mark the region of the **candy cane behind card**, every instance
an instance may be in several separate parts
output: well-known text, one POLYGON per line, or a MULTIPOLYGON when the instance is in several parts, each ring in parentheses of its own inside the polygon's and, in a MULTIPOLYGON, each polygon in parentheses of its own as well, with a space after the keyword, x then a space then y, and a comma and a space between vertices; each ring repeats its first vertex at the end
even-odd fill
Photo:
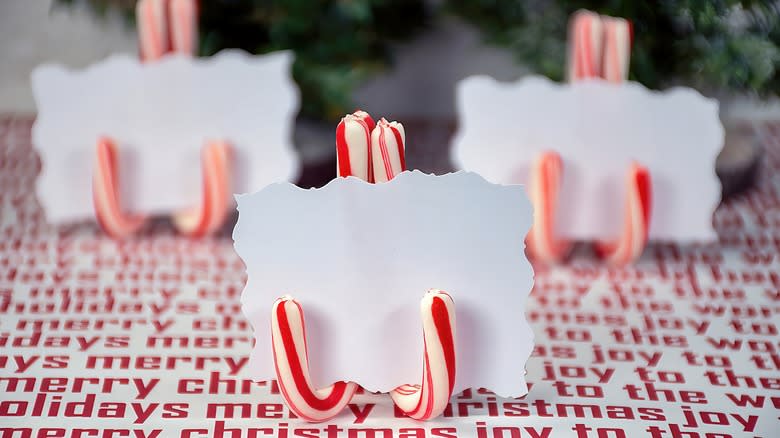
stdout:
POLYGON ((611 264, 621 265, 632 262, 640 256, 648 239, 649 231, 649 223, 652 205, 651 179, 649 171, 644 167, 636 163, 632 163, 626 178, 626 185, 627 189, 624 222, 624 227, 621 235, 616 242, 599 242, 596 246, 597 252, 611 264))
MULTIPOLYGON (((195 54, 198 39, 197 16, 197 0, 141 0, 137 7, 137 16, 139 39, 143 59, 148 62, 157 60, 166 53, 173 52, 191 56, 195 54)), ((175 213, 173 217, 173 223, 180 232, 193 236, 199 236, 213 232, 219 228, 227 215, 227 211, 230 206, 230 187, 229 144, 224 141, 210 143, 204 147, 201 158, 203 173, 203 196, 201 205, 188 210, 175 213)))
POLYGON ((170 52, 182 53, 192 55, 196 53, 198 38, 198 29, 197 25, 198 13, 197 0, 140 0, 136 7, 136 17, 141 57, 144 61, 153 61, 170 52))
POLYGON ((603 28, 601 16, 590 11, 580 10, 573 14, 569 24, 568 59, 568 77, 569 81, 600 77, 601 73, 603 38, 603 28))
POLYGON ((139 0, 136 6, 136 17, 139 42, 140 56, 144 61, 153 61, 161 57, 170 50, 170 43, 168 27, 168 0, 139 0))
POLYGON ((202 204, 190 210, 176 213, 173 217, 173 223, 180 232, 193 236, 200 236, 214 232, 221 226, 224 221, 231 204, 231 174, 230 145, 223 141, 215 141, 208 144, 203 148, 201 161, 203 178, 203 189, 202 204))
POLYGON ((628 20, 621 18, 601 16, 604 29, 604 42, 602 70, 602 77, 611 82, 619 83, 627 80, 629 71, 631 43, 631 25, 628 20))
POLYGON ((130 215, 123 213, 119 196, 119 186, 117 149, 115 144, 111 139, 103 137, 98 140, 95 152, 95 162, 93 168, 93 203, 96 218, 106 233, 115 238, 122 238, 132 234, 142 226, 146 219, 142 216, 130 215))
POLYGON ((371 136, 371 150, 374 178, 377 183, 389 181, 394 178, 397 174, 406 170, 405 155, 405 134, 403 126, 399 123, 394 121, 390 122, 382 118, 374 129, 371 136))
POLYGON ((526 239, 527 250, 533 259, 547 263, 554 263, 561 260, 569 251, 570 243, 557 238, 555 234, 555 217, 558 210, 557 206, 563 171, 563 165, 560 155, 553 151, 546 151, 538 156, 531 168, 528 187, 529 196, 534 206, 534 223, 526 239))

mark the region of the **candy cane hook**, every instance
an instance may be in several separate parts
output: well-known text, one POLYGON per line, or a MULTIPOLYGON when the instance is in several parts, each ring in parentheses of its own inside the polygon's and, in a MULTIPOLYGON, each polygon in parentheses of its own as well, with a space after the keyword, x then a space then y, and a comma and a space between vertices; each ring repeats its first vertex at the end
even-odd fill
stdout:
POLYGON ((560 155, 552 151, 547 151, 540 154, 533 164, 530 173, 529 194, 534 207, 534 213, 533 224, 526 239, 526 245, 530 256, 536 260, 546 263, 554 263, 560 261, 568 252, 571 246, 570 242, 555 238, 555 220, 562 177, 563 167, 560 155))
POLYGON ((203 195, 201 205, 196 208, 175 214, 173 218, 173 223, 180 232, 193 236, 200 236, 214 232, 221 226, 225 219, 230 205, 231 186, 230 181, 230 145, 223 141, 215 141, 204 146, 201 156, 201 161, 203 176, 203 195))
POLYGON ((140 56, 145 62, 157 60, 170 50, 170 43, 168 25, 168 0, 139 0, 136 6, 136 17, 139 42, 140 56))
POLYGON ((136 7, 136 18, 141 58, 147 62, 156 60, 168 53, 172 52, 195 55, 198 39, 198 29, 197 25, 198 7, 196 0, 140 0, 136 7))
POLYGON ((570 81, 592 78, 600 76, 603 40, 603 27, 600 15, 586 10, 580 10, 573 14, 569 24, 568 61, 568 77, 570 81))
POLYGON ((171 48, 173 52, 185 54, 192 56, 196 55, 196 50, 198 42, 198 4, 197 0, 169 0, 169 8, 168 10, 171 48))
POLYGON ((629 21, 625 19, 612 17, 602 17, 604 29, 604 41, 602 75, 605 79, 611 82, 618 83, 626 81, 628 78, 631 46, 631 25, 629 21))
POLYGON ((408 416, 417 420, 427 420, 439 416, 447 406, 453 391, 456 373, 455 344, 455 314, 454 303, 450 295, 441 290, 431 289, 426 293, 421 302, 420 308, 423 325, 424 346, 423 373, 421 385, 402 385, 390 392, 391 396, 395 404, 408 416))
POLYGON ((119 238, 127 236, 135 232, 143 225, 145 218, 141 216, 127 215, 123 213, 120 204, 118 187, 119 183, 116 146, 112 140, 106 137, 102 137, 97 142, 92 184, 93 202, 96 218, 106 233, 113 237, 119 238))
POLYGON ((283 397, 290 409, 298 416, 310 422, 319 422, 328 420, 338 414, 350 401, 357 389, 355 382, 338 382, 324 389, 315 389, 310 380, 304 314, 301 306, 293 297, 285 296, 280 298, 274 303, 272 313, 272 346, 277 378, 283 397))
POLYGON ((610 263, 620 265, 629 263, 637 259, 641 254, 648 239, 652 200, 651 179, 648 169, 636 163, 632 163, 629 169, 626 183, 627 189, 624 226, 621 236, 616 242, 597 242, 596 251, 610 263))

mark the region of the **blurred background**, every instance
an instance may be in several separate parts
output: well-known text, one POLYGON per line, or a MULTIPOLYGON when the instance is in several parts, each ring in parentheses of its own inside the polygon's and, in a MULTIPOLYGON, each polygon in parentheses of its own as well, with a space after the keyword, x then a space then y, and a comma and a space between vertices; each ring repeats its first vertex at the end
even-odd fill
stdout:
MULTIPOLYGON (((502 80, 511 80, 533 71, 561 81, 565 67, 566 26, 568 15, 581 8, 632 20, 634 34, 629 77, 657 90, 676 85, 688 85, 722 101, 721 114, 727 129, 744 121, 780 120, 780 104, 776 98, 780 85, 780 2, 759 0, 681 1, 454 0, 450 1, 418 0, 203 0, 200 4, 200 55, 208 56, 224 48, 237 47, 257 54, 290 48, 297 54, 292 74, 302 93, 302 105, 296 129, 296 145, 310 171, 304 174, 303 185, 316 185, 332 177, 334 123, 344 114, 359 108, 403 121, 411 138, 409 158, 416 168, 438 172, 450 170, 445 151, 455 127, 454 91, 457 80, 473 74, 487 74, 502 80)), ((80 68, 116 52, 137 53, 134 18, 135 0, 2 0, 0 10, 0 112, 35 113, 28 74, 39 63, 54 62, 80 68)))

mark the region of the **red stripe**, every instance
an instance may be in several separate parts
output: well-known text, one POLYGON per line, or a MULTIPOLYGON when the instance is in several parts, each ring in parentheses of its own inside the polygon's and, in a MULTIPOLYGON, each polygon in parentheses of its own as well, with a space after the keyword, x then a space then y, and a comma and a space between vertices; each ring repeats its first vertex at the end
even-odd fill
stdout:
POLYGON ((435 395, 434 392, 434 386, 432 373, 430 367, 430 360, 428 354, 425 355, 426 367, 426 376, 428 388, 428 392, 426 401, 425 406, 425 412, 421 418, 422 419, 426 419, 430 418, 433 408, 435 395))
POLYGON ((427 399, 423 399, 424 392, 421 386, 420 396, 416 407, 411 411, 406 414, 422 419, 426 419, 429 416, 432 409, 433 388, 432 375, 430 369, 430 365, 427 344, 425 341, 424 354, 424 380, 423 385, 428 388, 427 399), (417 415, 424 407, 425 413, 421 416, 417 415))
POLYGON ((636 184, 642 208, 643 219, 645 224, 646 236, 648 231, 652 205, 652 194, 650 173, 647 169, 642 167, 638 171, 636 177, 636 184))
POLYGON ((210 150, 212 146, 208 145, 202 150, 202 156, 203 188, 203 204, 200 210, 201 215, 199 223, 195 229, 193 236, 199 236, 206 233, 208 223, 211 221, 211 210, 213 210, 211 194, 209 189, 211 185, 216 183, 216 181, 211 181, 207 163, 212 162, 210 150))
POLYGON ((385 169, 386 175, 388 180, 393 179, 394 175, 390 161, 390 160, 385 137, 385 130, 383 126, 380 126, 379 142, 380 150, 385 169))
POLYGON ((307 416, 303 414, 290 402, 291 398, 283 380, 280 376, 281 376, 279 369, 277 355, 275 346, 272 346, 272 352, 277 379, 277 383, 283 395, 284 399, 288 401, 288 406, 296 415, 300 417, 308 420, 307 416))
POLYGON ((540 188, 541 194, 541 202, 543 207, 542 212, 545 223, 545 232, 542 237, 547 244, 548 248, 552 248, 553 244, 551 232, 552 227, 551 222, 554 215, 553 209, 550 200, 554 194, 552 188, 556 182, 554 176, 554 165, 553 158, 549 155, 545 155, 542 159, 540 166, 542 174, 540 179, 542 184, 540 188))
MULTIPOLYGON (((608 68, 614 74, 613 81, 619 81, 622 79, 622 69, 619 61, 620 55, 618 47, 617 34, 617 23, 614 22, 609 24, 607 35, 611 56, 610 62, 608 68)), ((604 76, 609 76, 609 72, 604 72, 604 76)))
POLYGON ((172 52, 173 40, 172 30, 172 26, 176 26, 172 22, 173 20, 171 16, 170 7, 170 1, 166 0, 166 7, 163 8, 164 20, 166 24, 165 46, 163 49, 163 53, 167 53, 172 52))
POLYGON ((373 169, 372 155, 371 136, 371 132, 374 126, 374 122, 368 114, 365 120, 359 118, 361 125, 364 129, 366 139, 367 151, 367 180, 371 183, 375 182, 375 179, 373 169))
POLYGON ((405 150, 403 140, 401 135, 399 131, 396 127, 390 126, 391 129, 395 137, 397 145, 398 153, 400 161, 400 169, 402 172, 406 170, 405 155, 405 150))
MULTIPOLYGON (((365 115, 362 120, 366 123, 367 126, 369 131, 373 130, 375 126, 375 123, 371 116, 367 112, 363 111, 365 115)), ((359 112, 363 110, 358 110, 355 112, 359 112)))
MULTIPOLYGON (((324 399, 320 399, 311 391, 307 382, 296 350, 294 341, 287 316, 284 301, 277 306, 277 317, 279 324, 283 344, 296 388, 299 392, 306 403, 314 409, 324 411, 332 408, 339 402, 345 391, 346 387, 346 382, 338 382, 334 384, 331 393, 324 399)), ((303 330, 305 333, 305 326, 303 330)))
POLYGON ((350 176, 352 175, 350 162, 348 145, 345 136, 345 119, 343 118, 337 127, 336 136, 336 142, 339 172, 338 176, 343 177, 350 176))
POLYGON ((431 310, 439 339, 443 349, 449 380, 449 389, 450 395, 454 388, 456 367, 455 358, 454 343, 448 309, 443 299, 439 297, 434 297, 431 310))
POLYGON ((115 160, 113 144, 110 140, 102 138, 98 141, 96 150, 97 154, 97 166, 96 173, 93 177, 93 203, 95 207, 96 218, 100 226, 111 234, 117 234, 117 230, 110 229, 106 220, 103 214, 106 206, 99 202, 99 196, 95 194, 96 189, 99 191, 113 191, 113 179, 115 175, 115 160), (104 174, 105 167, 108 167, 109 176, 104 174), (104 162, 108 162, 108 166, 103 165, 104 162))
POLYGON ((591 17, 587 17, 585 24, 585 34, 584 59, 586 72, 585 73, 585 77, 590 77, 594 76, 595 70, 593 63, 593 51, 591 35, 592 31, 591 29, 592 25, 591 17))

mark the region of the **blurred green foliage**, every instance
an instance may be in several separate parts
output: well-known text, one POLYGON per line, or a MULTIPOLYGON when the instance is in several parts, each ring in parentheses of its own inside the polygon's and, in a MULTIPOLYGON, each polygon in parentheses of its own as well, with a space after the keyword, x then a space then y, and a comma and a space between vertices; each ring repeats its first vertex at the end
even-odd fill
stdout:
POLYGON ((775 0, 666 0, 646 1, 624 0, 563 0, 535 1, 499 0, 450 0, 447 9, 479 28, 488 42, 509 49, 518 60, 538 73, 560 81, 564 76, 566 61, 566 44, 568 16, 579 9, 587 9, 601 14, 626 18, 632 21, 634 32, 630 71, 630 78, 653 88, 681 82, 706 90, 722 89, 772 94, 780 92, 780 10, 775 0))
MULTIPOLYGON (((568 16, 579 9, 588 9, 602 14, 627 18, 632 21, 634 32, 630 72, 631 78, 651 88, 658 88, 681 82, 706 90, 748 91, 765 95, 780 92, 780 7, 775 0, 660 0, 650 1, 616 0, 451 0, 432 10, 456 15, 480 29, 487 42, 508 49, 519 62, 552 79, 560 80, 564 77, 568 16)), ((390 61, 390 43, 413 35, 430 21, 426 0, 200 0, 201 55, 210 55, 224 48, 237 47, 255 54, 290 48, 296 53, 293 75, 302 92, 302 114, 331 121, 354 109, 350 96, 356 84, 387 67, 390 61)), ((98 14, 116 8, 132 22, 136 0, 57 0, 61 3, 87 2, 98 14)))
MULTIPOLYGON (((424 0, 200 0, 200 55, 211 55, 225 48, 240 48, 252 53, 264 53, 277 50, 292 49, 296 55, 292 76, 301 89, 302 114, 322 119, 334 120, 355 109, 350 96, 356 84, 386 67, 390 61, 390 43, 410 37, 426 24, 427 12, 424 0)), ((136 0, 57 0, 65 4, 87 2, 97 14, 103 14, 109 9, 118 10, 132 24, 136 0)))

